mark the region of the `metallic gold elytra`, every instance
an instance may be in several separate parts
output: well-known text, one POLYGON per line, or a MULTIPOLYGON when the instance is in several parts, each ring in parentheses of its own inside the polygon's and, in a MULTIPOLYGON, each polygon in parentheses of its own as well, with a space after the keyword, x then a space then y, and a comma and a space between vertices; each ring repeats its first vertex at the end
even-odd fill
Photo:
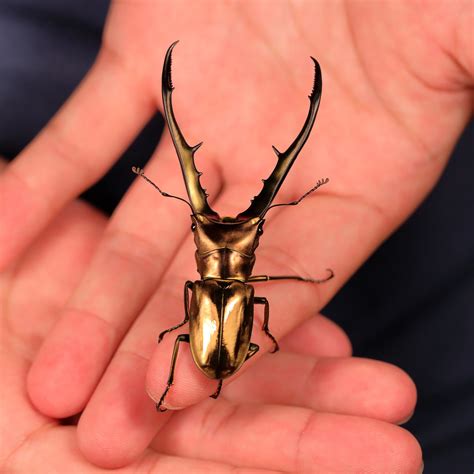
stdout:
POLYGON ((211 279, 195 282, 193 286, 193 295, 191 300, 190 311, 189 329, 192 336, 190 340, 191 351, 196 364, 204 374, 213 379, 225 379, 237 371, 245 361, 249 350, 253 319, 253 287, 238 281, 227 281, 211 279))
POLYGON ((187 202, 191 209, 192 229, 197 249, 195 255, 200 280, 186 282, 184 290, 184 321, 160 333, 158 343, 168 333, 179 328, 189 322, 189 334, 180 334, 175 342, 167 386, 157 405, 157 410, 164 411, 163 404, 166 396, 174 381, 174 372, 181 342, 189 342, 195 365, 209 378, 219 380, 218 388, 212 397, 216 399, 220 392, 222 380, 234 374, 251 357, 259 350, 259 346, 251 342, 255 305, 264 305, 263 331, 274 344, 274 353, 279 345, 269 330, 269 304, 266 298, 254 295, 254 288, 249 283, 276 280, 293 280, 321 284, 335 276, 328 268, 329 276, 322 279, 314 279, 293 275, 270 276, 266 275, 252 275, 255 258, 255 252, 262 234, 265 214, 274 206, 296 205, 309 194, 328 182, 327 178, 321 180, 298 200, 285 204, 271 204, 286 176, 308 138, 315 120, 320 101, 322 87, 321 72, 318 62, 313 58, 315 69, 313 89, 309 97, 310 103, 308 115, 301 131, 286 151, 281 153, 274 148, 278 158, 275 168, 265 181, 261 191, 252 201, 249 207, 235 217, 221 217, 209 205, 206 193, 199 182, 200 174, 195 167, 194 154, 201 144, 192 147, 188 145, 177 123, 172 106, 172 93, 174 89, 171 76, 172 51, 177 41, 168 48, 163 66, 162 87, 165 118, 180 162, 189 200, 165 193, 159 187, 146 177, 141 169, 133 168, 134 172, 152 184, 163 196, 175 198, 187 202))

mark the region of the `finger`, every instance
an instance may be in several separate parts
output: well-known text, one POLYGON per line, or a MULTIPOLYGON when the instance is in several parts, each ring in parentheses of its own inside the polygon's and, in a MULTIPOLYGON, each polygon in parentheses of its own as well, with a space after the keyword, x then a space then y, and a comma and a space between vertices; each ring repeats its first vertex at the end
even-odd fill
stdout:
POLYGON ((275 405, 237 405, 223 400, 206 402, 174 414, 155 439, 152 446, 163 453, 216 461, 231 460, 241 466, 275 469, 288 472, 416 472, 422 465, 420 445, 412 435, 400 427, 380 421, 361 417, 314 412, 308 409, 287 407, 275 405))
MULTIPOLYGON (((172 413, 157 413, 152 402, 145 392, 145 377, 147 366, 147 361, 137 355, 122 351, 113 360, 92 399, 83 413, 78 426, 78 441, 82 456, 90 462, 109 469, 132 465, 138 461, 158 430, 169 421, 172 413)), ((175 459, 170 465, 174 466, 177 472, 199 472, 200 463, 192 464, 196 461, 186 460, 182 465, 175 459)), ((222 464, 222 471, 216 466, 216 472, 227 472, 227 467, 222 464)), ((234 459, 231 464, 235 465, 234 459)))
POLYGON ((8 167, 0 176, 0 201, 3 205, 0 215, 0 267, 4 266, 16 257, 66 203, 79 194, 104 174, 143 126, 154 110, 153 98, 146 81, 139 75, 127 68, 118 55, 103 49, 94 65, 76 91, 40 133, 8 167))
MULTIPOLYGON (((91 264, 78 287, 60 316, 59 322, 44 343, 33 364, 28 379, 28 390, 33 403, 41 412, 58 418, 69 416, 82 410, 89 399, 109 361, 127 331, 153 291, 184 238, 189 232, 190 225, 186 205, 177 200, 164 198, 143 180, 137 180, 115 213, 91 264), (153 219, 149 218, 149 208, 154 208, 153 219)), ((171 140, 167 137, 160 145, 148 168, 151 177, 156 177, 163 189, 181 195, 184 191, 171 140)), ((147 354, 144 347, 153 348, 157 339, 148 330, 138 342, 139 348, 134 347, 132 351, 147 354)), ((204 168, 211 183, 210 190, 217 192, 220 180, 208 160, 204 168)))
POLYGON ((7 293, 9 326, 15 335, 25 342, 31 360, 36 354, 40 345, 50 332, 57 319, 60 310, 68 300, 73 290, 80 280, 92 257, 105 225, 105 218, 97 211, 81 201, 73 201, 64 208, 28 249, 21 259, 1 274, 0 283, 7 293))
POLYGON ((233 383, 226 387, 225 398, 237 403, 252 402, 306 407, 317 411, 367 417, 394 423, 404 421, 413 413, 416 402, 416 387, 407 374, 393 365, 368 359, 354 358, 316 358, 298 354, 279 353, 267 354, 233 383))
MULTIPOLYGON (((20 339, 10 327, 7 313, 3 304, 0 313, 0 363, 3 383, 2 388, 0 410, 0 437, 1 441, 0 452, 0 460, 3 472, 15 472, 8 469, 5 463, 9 453, 17 451, 19 446, 27 439, 31 432, 44 429, 51 421, 39 414, 29 403, 24 390, 24 380, 28 366, 28 360, 25 356, 25 344, 19 343, 20 339)), ((4 297, 3 284, 0 284, 0 295, 4 297)))
MULTIPOLYGON (((28 444, 24 444, 9 457, 4 472, 36 472, 63 473, 67 465, 67 472, 71 472, 83 474, 108 474, 110 468, 116 467, 107 464, 107 452, 103 452, 96 466, 91 465, 77 448, 76 430, 72 427, 64 427, 59 426, 45 430, 32 438, 28 444), (35 466, 41 465, 41 471, 35 471, 35 466)), ((147 449, 135 462, 120 469, 113 470, 117 474, 126 474, 146 472, 150 474, 167 473, 220 474, 235 474, 237 468, 230 463, 226 462, 221 463, 209 461, 182 458, 158 453, 151 449, 147 449)), ((241 468, 238 473, 247 474, 276 474, 276 472, 268 469, 249 469, 241 468)))
POLYGON ((339 326, 329 319, 322 315, 318 314, 310 317, 291 331, 279 341, 280 350, 297 354, 321 357, 346 357, 352 355, 352 349, 350 341, 346 333, 339 326))

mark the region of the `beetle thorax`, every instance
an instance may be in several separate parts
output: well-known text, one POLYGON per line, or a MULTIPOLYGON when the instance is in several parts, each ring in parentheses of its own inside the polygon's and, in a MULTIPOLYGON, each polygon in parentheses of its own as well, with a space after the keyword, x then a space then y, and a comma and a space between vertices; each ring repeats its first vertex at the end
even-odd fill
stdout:
POLYGON ((193 222, 192 227, 194 234, 194 238, 197 249, 196 253, 197 269, 203 279, 226 279, 246 281, 251 274, 255 260, 254 252, 258 245, 264 220, 259 217, 244 221, 240 221, 230 218, 225 218, 217 220, 212 220, 202 214, 192 215, 193 222))

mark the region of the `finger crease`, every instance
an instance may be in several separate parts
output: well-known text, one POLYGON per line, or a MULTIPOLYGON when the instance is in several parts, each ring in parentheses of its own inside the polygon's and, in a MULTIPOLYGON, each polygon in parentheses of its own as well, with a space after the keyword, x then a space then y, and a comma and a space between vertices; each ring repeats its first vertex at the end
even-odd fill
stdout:
POLYGON ((302 445, 306 432, 313 421, 315 415, 313 412, 309 412, 306 419, 303 424, 302 427, 297 436, 295 450, 294 449, 295 455, 293 463, 295 467, 293 472, 305 472, 303 460, 302 445))

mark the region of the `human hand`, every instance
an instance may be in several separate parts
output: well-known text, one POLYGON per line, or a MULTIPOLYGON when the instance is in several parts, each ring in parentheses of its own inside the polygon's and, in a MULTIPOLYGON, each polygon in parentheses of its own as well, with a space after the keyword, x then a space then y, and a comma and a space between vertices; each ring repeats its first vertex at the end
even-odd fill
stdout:
MULTIPOLYGON (((332 265, 339 277, 315 295, 306 285, 287 285, 286 295, 280 293, 282 286, 260 287, 272 303, 271 328, 280 338, 320 307, 369 254, 407 216, 434 183, 469 112, 468 95, 461 87, 450 93, 431 89, 415 78, 398 79, 410 69, 399 65, 394 77, 395 60, 406 59, 408 41, 386 28, 383 33, 361 30, 350 38, 347 20, 362 15, 354 6, 347 18, 327 5, 316 12, 291 10, 295 21, 275 31, 267 31, 270 13, 253 4, 254 12, 220 9, 203 18, 189 8, 159 29, 142 27, 153 22, 163 5, 137 6, 118 3, 113 7, 103 53, 81 88, 49 126, 2 177, 1 191, 19 204, 4 217, 10 233, 2 249, 11 260, 63 204, 94 180, 119 153, 159 101, 159 74, 163 53, 178 31, 183 33, 181 64, 176 54, 174 78, 177 89, 193 98, 193 110, 186 106, 185 96, 175 93, 176 112, 187 136, 213 143, 213 137, 225 137, 218 150, 203 147, 196 158, 211 191, 221 190, 213 206, 230 212, 241 210, 258 188, 258 178, 267 176, 273 161, 268 145, 292 136, 302 123, 280 111, 307 110, 303 100, 309 86, 296 95, 294 87, 304 87, 293 78, 309 76, 307 62, 287 66, 292 55, 288 48, 308 37, 307 51, 320 59, 324 75, 323 103, 314 135, 300 157, 279 197, 283 201, 297 196, 321 176, 331 176, 331 187, 298 208, 281 211, 269 220, 259 256, 257 273, 290 268, 317 277, 321 269, 332 265), (240 49, 259 45, 237 64, 235 49, 221 47, 231 23, 239 31, 240 49), (390 54, 373 66, 382 37, 403 50, 400 56, 390 54), (207 21, 213 23, 204 29, 206 49, 196 53, 195 31, 182 25, 204 26, 207 21), (190 70, 193 55, 207 68, 197 74, 190 70), (240 71, 250 71, 239 86, 237 97, 233 80, 240 71), (282 69, 285 86, 270 78, 276 69, 282 69), (197 93, 201 84, 213 84, 212 94, 197 93), (30 195, 18 190, 18 180, 26 180, 30 195), (232 156, 232 161, 221 166, 216 156, 232 156), (359 61, 354 54, 361 41, 371 56, 361 49, 359 61), (232 137, 229 132, 239 129, 246 142, 232 137), (346 40, 329 42, 335 32, 346 40), (247 159, 255 151, 262 160, 247 159), (412 109, 415 98, 424 107, 412 109), (241 97, 252 105, 244 110, 241 97), (233 113, 228 113, 220 107, 224 102, 233 113), (206 163, 198 160, 207 150, 206 163), (36 190, 48 195, 45 201, 36 190), (50 158, 56 167, 46 166, 50 158)), ((113 401, 106 383, 126 379, 128 386, 136 386, 131 375, 137 373, 134 361, 124 361, 128 353, 149 357, 155 339, 149 336, 177 321, 182 312, 181 302, 168 294, 189 277, 191 245, 184 241, 189 224, 178 205, 165 202, 152 217, 146 212, 152 198, 149 191, 135 185, 112 220, 100 249, 58 326, 43 347, 30 378, 30 394, 40 411, 58 416, 80 411, 94 391, 88 411, 105 413, 106 400, 113 401), (124 335, 159 282, 164 282, 125 339, 124 335), (156 307, 166 300, 168 316, 155 323, 156 307), (96 391, 96 386, 117 345, 121 348, 96 391), (67 334, 89 341, 86 346, 71 347, 67 334), (79 360, 82 367, 76 380, 70 373, 79 360), (163 274, 180 247, 180 252, 164 280, 163 274), (149 235, 167 235, 167 239, 149 242, 149 235), (56 354, 64 354, 70 362, 58 364, 56 354), (54 396, 60 379, 64 389, 60 397, 54 396)), ((207 380, 200 380, 185 357, 176 377, 189 383, 174 386, 168 401, 175 406, 186 406, 213 392, 207 380)), ((409 58, 430 84, 448 89, 448 76, 461 77, 460 71, 433 45, 428 65, 424 57, 409 58), (444 77, 429 77, 431 71, 445 71, 444 77)), ((160 186, 172 193, 180 178, 170 140, 164 140, 147 172, 160 177, 160 186)), ((148 391, 155 393, 164 386, 170 354, 166 341, 155 353, 151 365, 148 391)), ((385 21, 414 24, 404 11, 385 21)), ((289 20, 283 6, 271 12, 280 25, 279 16, 289 20)), ((90 449, 102 446, 89 437, 90 449)), ((427 35, 419 33, 423 46, 427 47, 427 35)))
MULTIPOLYGON (((364 468, 379 472, 398 468, 403 472, 413 472, 420 460, 417 444, 408 433, 392 424, 400 421, 413 411, 416 395, 413 384, 401 370, 381 362, 349 358, 350 346, 343 332, 323 316, 316 316, 281 340, 282 350, 277 356, 267 355, 226 390, 219 402, 206 401, 174 415, 155 413, 153 403, 145 396, 143 382, 146 364, 133 364, 140 372, 132 379, 116 380, 117 391, 102 414, 85 413, 79 427, 85 444, 98 434, 112 438, 102 440, 93 460, 100 465, 111 465, 128 455, 130 464, 119 472, 201 472, 231 473, 237 465, 244 472, 326 472, 364 468), (150 446, 137 452, 137 436, 151 432, 148 428, 159 430, 150 446), (134 412, 122 413, 132 399, 136 406, 134 412), (102 451, 108 443, 116 446, 112 452, 102 451), (110 423, 104 433, 104 420, 110 423), (121 438, 121 445, 114 444, 121 438)), ((37 412, 32 406, 25 391, 26 378, 30 364, 91 259, 106 226, 106 220, 83 203, 76 202, 67 206, 16 265, 9 268, 0 278, 1 320, 1 346, 0 363, 3 383, 0 409, 2 449, 0 456, 0 464, 5 472, 66 472, 96 473, 105 471, 90 464, 77 448, 77 427, 37 412)), ((95 333, 83 339, 77 334, 68 335, 68 343, 78 346, 94 341, 95 333)), ((57 399, 64 394, 70 381, 56 380, 57 399)), ((64 362, 60 355, 54 364, 64 362)), ((78 361, 74 370, 82 370, 78 361)))

